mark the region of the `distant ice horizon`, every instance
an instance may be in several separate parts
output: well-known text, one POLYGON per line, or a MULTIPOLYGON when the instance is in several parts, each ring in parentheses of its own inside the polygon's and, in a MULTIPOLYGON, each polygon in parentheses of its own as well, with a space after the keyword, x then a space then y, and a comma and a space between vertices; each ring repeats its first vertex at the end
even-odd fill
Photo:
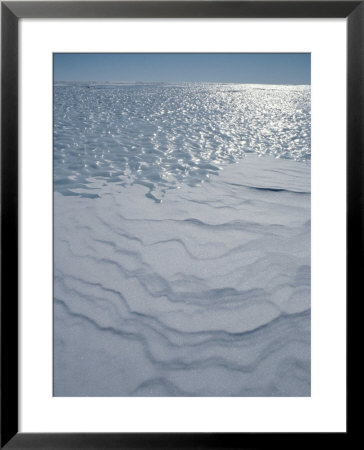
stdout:
POLYGON ((147 81, 129 80, 64 80, 60 79, 58 80, 54 80, 54 84, 61 83, 73 83, 77 84, 82 83, 112 84, 203 84, 207 84, 228 85, 233 84, 253 86, 311 86, 311 83, 262 83, 231 81, 184 81, 178 80, 174 81, 154 80, 147 81))

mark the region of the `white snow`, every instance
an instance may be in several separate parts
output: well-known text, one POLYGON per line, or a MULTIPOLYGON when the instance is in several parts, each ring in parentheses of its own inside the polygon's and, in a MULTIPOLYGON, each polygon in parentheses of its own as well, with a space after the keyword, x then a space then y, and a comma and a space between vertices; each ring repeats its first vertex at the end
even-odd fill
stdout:
MULTIPOLYGON (((71 114, 79 117, 74 128, 88 127, 119 128, 118 146, 114 143, 109 149, 114 156, 104 164, 120 175, 114 183, 96 167, 84 174, 77 167, 81 152, 84 163, 89 166, 92 154, 107 155, 108 141, 103 135, 88 137, 82 154, 80 141, 87 138, 60 120, 60 111, 69 108, 69 93, 56 96, 55 153, 62 154, 67 163, 55 162, 54 231, 54 395, 59 396, 306 396, 310 393, 310 187, 309 140, 300 146, 290 143, 295 135, 300 142, 308 131, 307 88, 265 88, 270 98, 257 96, 257 87, 236 87, 237 98, 229 85, 229 96, 222 101, 226 87, 221 87, 217 94, 223 113, 217 126, 217 104, 209 106, 211 117, 201 122, 201 130, 210 126, 213 131, 201 137, 194 150, 190 118, 183 126, 174 110, 156 126, 164 137, 154 141, 154 128, 131 126, 129 137, 122 131, 124 106, 106 113, 114 119, 105 123, 81 121, 83 108, 95 114, 90 98, 71 114), (253 133, 259 108, 281 102, 294 104, 279 117, 281 133, 270 131, 263 142, 265 126, 260 125, 254 139, 265 144, 254 154, 239 151, 242 134, 253 133), (248 105, 255 110, 247 117, 238 113, 248 105), (294 147, 288 159, 281 159, 288 148, 285 139, 294 147), (129 140, 136 148, 127 147, 118 157, 118 150, 129 140), (302 112, 305 124, 292 131, 302 112), (282 151, 271 154, 275 137, 282 151), (171 177, 160 188, 163 172, 171 177), (201 159, 196 175, 192 161, 201 159), (238 125, 228 128, 235 116, 238 125), (61 179, 70 181, 65 190, 61 179), (209 155, 202 161, 201 156, 205 151, 209 155), (222 148, 216 143, 225 138, 222 148), (132 168, 133 160, 141 163, 132 168), (245 98, 246 106, 238 106, 245 98), (114 120, 119 113, 120 123, 114 120)), ((141 113, 145 112, 138 96, 138 88, 133 87, 127 98, 135 97, 141 113)), ((77 99, 108 94, 112 89, 94 91, 98 94, 83 93, 77 99)), ((176 97, 163 91, 165 109, 176 97)), ((268 113, 264 120, 274 128, 274 121, 268 113)), ((118 93, 113 91, 112 102, 116 101, 118 93)), ((126 121, 136 119, 128 112, 126 121)))

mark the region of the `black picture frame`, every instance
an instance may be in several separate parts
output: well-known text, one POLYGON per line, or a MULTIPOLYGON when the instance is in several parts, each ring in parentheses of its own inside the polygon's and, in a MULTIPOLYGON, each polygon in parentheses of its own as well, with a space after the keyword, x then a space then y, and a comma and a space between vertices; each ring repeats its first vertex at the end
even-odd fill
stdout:
MULTIPOLYGON (((265 448, 273 444, 291 448, 297 445, 307 445, 309 440, 315 438, 315 444, 328 443, 328 435, 324 433, 141 433, 134 434, 126 433, 18 433, 18 228, 18 20, 23 18, 238 18, 347 18, 347 281, 347 306, 350 300, 356 301, 362 290, 359 283, 364 272, 363 255, 364 163, 364 1, 323 1, 136 1, 112 2, 102 1, 84 2, 10 1, 1 2, 1 331, 1 448, 17 449, 26 448, 53 449, 140 448, 171 449, 194 448, 265 448)), ((350 430, 348 408, 347 423, 347 432, 330 434, 342 448, 346 446, 350 430)))

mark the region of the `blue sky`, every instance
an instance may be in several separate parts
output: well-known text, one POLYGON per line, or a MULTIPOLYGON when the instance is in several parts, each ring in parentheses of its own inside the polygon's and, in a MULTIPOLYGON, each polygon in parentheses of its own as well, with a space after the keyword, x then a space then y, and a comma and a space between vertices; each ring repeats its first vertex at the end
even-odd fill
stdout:
POLYGON ((172 82, 232 82, 266 84, 310 84, 310 54, 285 53, 263 54, 251 53, 231 54, 227 53, 215 54, 209 53, 169 54, 165 53, 127 54, 110 54, 106 53, 100 54, 62 54, 54 54, 54 81, 113 81, 172 82))

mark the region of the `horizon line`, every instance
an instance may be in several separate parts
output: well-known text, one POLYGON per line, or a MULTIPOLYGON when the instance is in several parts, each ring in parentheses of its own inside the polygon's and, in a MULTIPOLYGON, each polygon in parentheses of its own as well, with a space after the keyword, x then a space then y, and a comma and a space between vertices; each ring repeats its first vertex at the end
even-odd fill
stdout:
POLYGON ((155 84, 159 83, 168 84, 182 83, 205 84, 233 84, 256 85, 274 85, 297 86, 311 86, 311 83, 306 84, 298 83, 269 83, 249 82, 227 81, 183 81, 179 80, 173 81, 165 81, 161 80, 157 81, 138 81, 108 80, 63 80, 53 80, 53 83, 110 83, 133 84, 155 84))

